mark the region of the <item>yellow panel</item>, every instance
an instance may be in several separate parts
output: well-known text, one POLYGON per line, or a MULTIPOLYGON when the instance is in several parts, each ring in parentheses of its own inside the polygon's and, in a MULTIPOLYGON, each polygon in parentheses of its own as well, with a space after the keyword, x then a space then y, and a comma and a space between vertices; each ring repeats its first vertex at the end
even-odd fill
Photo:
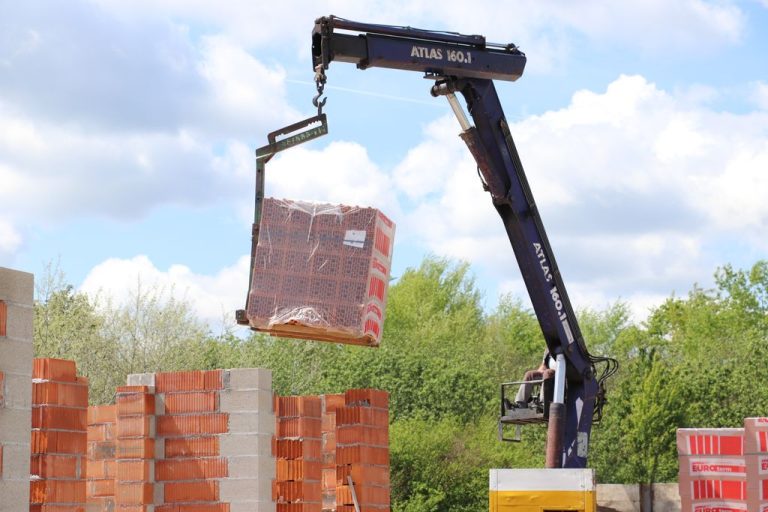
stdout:
POLYGON ((581 512, 596 512, 596 506, 595 493, 588 491, 532 491, 490 491, 489 498, 490 512, 544 512, 548 510, 569 510, 581 512))

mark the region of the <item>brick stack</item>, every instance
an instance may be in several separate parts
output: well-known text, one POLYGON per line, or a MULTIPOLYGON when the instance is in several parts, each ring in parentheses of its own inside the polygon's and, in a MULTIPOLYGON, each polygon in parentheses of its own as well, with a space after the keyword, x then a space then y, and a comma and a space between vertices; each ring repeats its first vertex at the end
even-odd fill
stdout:
POLYGON ((276 477, 272 487, 272 499, 277 503, 277 512, 320 512, 322 508, 322 494, 321 487, 322 469, 321 450, 322 441, 321 398, 316 396, 288 396, 275 398, 276 432, 274 446, 274 451, 276 458, 276 477))
POLYGON ((388 512, 390 504, 388 417, 388 394, 384 391, 369 389, 355 389, 345 392, 345 406, 336 410, 337 512, 355 512, 352 487, 348 486, 350 476, 354 484, 354 492, 362 512, 388 512))
POLYGON ((259 369, 196 371, 129 375, 128 384, 146 387, 154 392, 156 421, 154 459, 154 503, 156 512, 273 512, 275 507, 270 498, 270 487, 275 469, 269 446, 276 426, 272 409, 271 371, 259 369))
POLYGON ((32 389, 31 385, 33 350, 32 340, 33 324, 33 275, 0 267, 0 512, 19 512, 29 508, 30 482, 30 436, 32 389))
POLYGON ((345 406, 345 398, 343 394, 321 395, 322 411, 322 477, 322 508, 323 512, 336 512, 336 492, 337 480, 336 457, 336 412, 338 408, 345 406))
POLYGON ((116 407, 117 423, 115 499, 116 512, 148 511, 155 502, 154 491, 154 456, 155 402, 154 389, 150 386, 122 386, 117 388, 116 407))
POLYGON ((768 416, 760 418, 746 418, 744 423, 745 429, 745 457, 747 480, 748 509, 751 511, 768 512, 768 416))
POLYGON ((250 328, 280 336, 377 346, 381 340, 395 226, 388 218, 376 209, 313 203, 268 198, 264 201, 259 242, 252 260, 252 277, 246 313, 250 328))
POLYGON ((112 512, 115 507, 115 479, 117 475, 116 454, 117 417, 116 417, 116 405, 89 406, 87 417, 88 422, 87 437, 87 474, 86 497, 89 512, 112 512))
POLYGON ((32 429, 30 504, 30 511, 52 511, 83 512, 86 502, 86 453, 88 390, 87 380, 77 376, 75 362, 57 359, 35 359, 33 369, 32 429))
POLYGON ((734 512, 747 512, 747 478, 744 454, 744 429, 678 429, 677 434, 677 443, 679 458, 679 487, 682 511, 691 511, 700 509, 727 510, 734 512))

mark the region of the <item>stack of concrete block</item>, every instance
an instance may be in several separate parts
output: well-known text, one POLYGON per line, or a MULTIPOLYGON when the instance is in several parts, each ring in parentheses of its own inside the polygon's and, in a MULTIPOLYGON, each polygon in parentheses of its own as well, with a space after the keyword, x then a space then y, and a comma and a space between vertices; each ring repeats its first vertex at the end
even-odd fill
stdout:
MULTIPOLYGON (((272 409, 271 371, 259 369, 196 371, 130 375, 127 380, 130 386, 146 387, 153 399, 151 407, 157 424, 145 423, 140 428, 149 428, 153 463, 146 468, 154 483, 154 502, 156 512, 265 512, 274 511, 275 507, 270 498, 271 484, 275 471, 274 460, 270 453, 271 441, 275 428, 274 413, 272 409)), ((118 415, 118 431, 123 428, 118 415)))
POLYGON ((677 443, 679 458, 679 486, 682 511, 690 511, 707 508, 747 512, 747 477, 744 454, 744 429, 740 428, 721 429, 677 429, 677 443))
POLYGON ((342 394, 329 394, 321 396, 322 410, 322 471, 322 508, 323 512, 336 512, 336 494, 337 478, 336 455, 336 413, 337 409, 345 405, 345 396, 342 394))
POLYGON ((276 335, 372 346, 377 346, 381 341, 395 227, 386 216, 376 209, 267 198, 263 207, 260 236, 252 262, 252 279, 247 307, 247 318, 251 328, 276 335))
POLYGON ((276 430, 275 444, 276 466, 276 477, 272 487, 272 498, 277 504, 277 512, 320 512, 322 507, 321 479, 322 475, 321 447, 322 443, 321 412, 322 407, 320 396, 288 396, 275 398, 276 430))
POLYGON ((0 267, 0 498, 0 512, 18 512, 29 508, 30 484, 30 437, 32 390, 31 382, 33 351, 32 341, 33 323, 33 275, 0 267))
POLYGON ((149 386, 122 386, 117 388, 116 404, 117 430, 116 453, 115 507, 117 512, 132 512, 138 510, 144 511, 155 502, 154 472, 155 468, 154 459, 155 401, 154 390, 149 386))
POLYGON ((337 512, 355 512, 355 499, 363 512, 388 512, 390 508, 390 480, 389 476, 388 395, 385 391, 369 389, 355 389, 345 392, 345 406, 337 409, 336 416, 337 512))
POLYGON ((756 418, 746 418, 744 422, 745 440, 744 446, 747 482, 748 509, 761 512, 768 512, 768 417, 760 417, 756 418))
POLYGON ((30 511, 58 510, 81 511, 86 503, 86 450, 87 428, 88 386, 87 380, 76 375, 76 367, 73 361, 57 359, 35 359, 33 368, 32 433, 30 501, 30 511))
POLYGON ((86 490, 87 508, 88 512, 112 512, 115 508, 115 480, 117 475, 116 454, 117 419, 115 405, 88 407, 87 453, 86 490))

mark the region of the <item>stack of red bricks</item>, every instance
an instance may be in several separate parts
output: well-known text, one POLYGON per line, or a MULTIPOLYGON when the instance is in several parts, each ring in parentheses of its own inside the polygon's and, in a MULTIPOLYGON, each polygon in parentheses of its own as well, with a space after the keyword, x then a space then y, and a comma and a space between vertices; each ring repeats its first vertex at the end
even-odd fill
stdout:
POLYGON ((112 512, 115 508, 115 479, 117 475, 116 454, 116 437, 117 433, 116 420, 116 405, 105 405, 103 406, 92 406, 88 408, 87 453, 87 478, 86 495, 89 512, 112 512))
POLYGON ((272 499, 277 503, 277 512, 320 512, 322 507, 321 479, 322 475, 321 447, 322 441, 321 416, 321 398, 316 396, 288 396, 275 398, 276 432, 274 443, 274 454, 277 458, 276 465, 276 477, 272 486, 272 499))
POLYGON ((337 512, 355 512, 355 498, 360 507, 361 512, 388 512, 390 505, 388 414, 388 395, 385 391, 369 389, 355 389, 345 392, 345 406, 336 409, 337 512))
POLYGON ((75 362, 56 359, 35 359, 33 365, 33 379, 30 504, 30 511, 83 512, 86 502, 86 455, 88 388, 87 380, 77 376, 75 362))
POLYGON ((273 485, 273 498, 277 503, 277 510, 288 512, 310 511, 337 512, 355 512, 355 498, 362 512, 389 512, 390 498, 388 430, 388 394, 384 391, 368 389, 348 390, 344 395, 326 395, 318 397, 276 397, 277 431, 274 444, 277 461, 277 478, 273 485))
POLYGON ((156 462, 156 479, 162 486, 165 506, 160 511, 197 510, 224 511, 224 507, 218 505, 220 498, 219 479, 228 476, 227 460, 219 456, 219 436, 228 432, 228 415, 219 411, 219 392, 223 389, 222 370, 207 371, 162 373, 156 374, 155 381, 156 391, 161 399, 157 427, 157 439, 162 439, 163 449, 162 459, 156 462))
POLYGON ((147 507, 154 504, 154 456, 155 398, 152 389, 148 386, 122 386, 117 388, 116 406, 117 420, 116 462, 117 471, 115 485, 115 501, 116 511, 123 512, 145 511, 147 507))
POLYGON ((343 394, 321 395, 322 407, 322 507, 323 512, 336 512, 336 492, 337 480, 336 457, 336 413, 337 409, 345 405, 345 398, 343 394))

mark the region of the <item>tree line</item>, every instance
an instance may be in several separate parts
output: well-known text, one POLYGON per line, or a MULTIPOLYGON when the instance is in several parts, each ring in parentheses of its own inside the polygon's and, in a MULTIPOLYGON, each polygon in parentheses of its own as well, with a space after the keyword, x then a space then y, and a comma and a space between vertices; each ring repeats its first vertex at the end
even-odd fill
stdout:
MULTIPOLYGON (((523 443, 500 443, 496 438, 499 384, 520 379, 526 369, 537 366, 545 345, 534 314, 518 299, 506 295, 492 312, 483 311, 482 298, 467 264, 428 256, 418 268, 408 269, 390 288, 382 346, 378 349, 273 338, 256 332, 244 337, 228 332, 214 335, 194 314, 190 304, 155 288, 137 286, 127 303, 93 299, 76 290, 53 271, 44 277, 37 291, 34 341, 37 356, 75 359, 81 373, 89 378, 92 404, 110 403, 128 373, 262 366, 273 370, 274 389, 277 394, 337 393, 353 387, 377 387, 390 392, 392 507, 395 512, 474 511, 487 507, 488 468, 543 467, 545 429, 534 425, 523 430, 523 443)), ((577 314, 590 353, 618 358, 621 369, 608 383, 608 401, 601 424, 593 428, 589 459, 600 483, 672 482, 677 479, 676 428, 740 426, 744 417, 768 414, 768 388, 765 384, 768 355, 768 261, 758 261, 751 269, 741 270, 726 266, 717 270, 713 289, 692 288, 686 297, 671 296, 640 324, 631 322, 627 303, 617 302, 601 310, 585 309, 577 314)))

